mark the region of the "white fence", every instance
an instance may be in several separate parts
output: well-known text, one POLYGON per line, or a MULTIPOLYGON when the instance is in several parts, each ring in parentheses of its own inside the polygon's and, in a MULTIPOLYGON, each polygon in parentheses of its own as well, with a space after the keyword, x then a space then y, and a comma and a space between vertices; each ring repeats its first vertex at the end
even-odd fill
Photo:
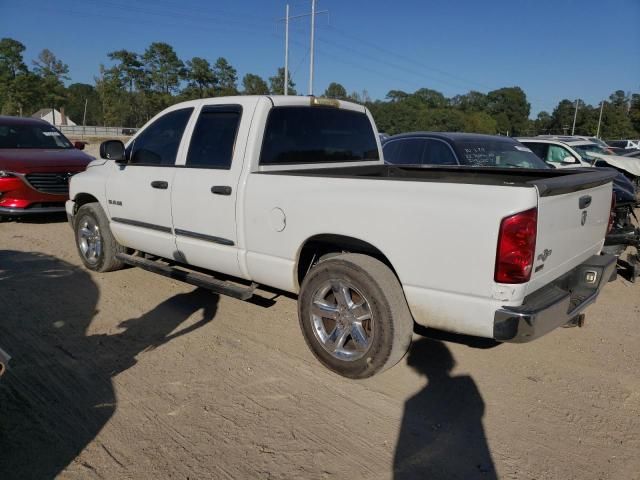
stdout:
POLYGON ((88 136, 107 137, 130 136, 134 134, 138 130, 137 128, 119 127, 84 126, 56 125, 57 128, 62 131, 62 133, 68 136, 88 136))

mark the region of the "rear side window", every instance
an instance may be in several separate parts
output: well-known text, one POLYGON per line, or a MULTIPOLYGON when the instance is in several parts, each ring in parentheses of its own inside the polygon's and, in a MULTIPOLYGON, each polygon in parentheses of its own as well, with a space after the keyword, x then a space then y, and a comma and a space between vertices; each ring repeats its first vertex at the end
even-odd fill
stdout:
POLYGON ((399 144, 396 155, 396 161, 393 163, 400 164, 422 164, 423 153, 426 145, 426 141, 422 139, 407 139, 398 141, 399 144))
POLYGON ((382 145, 385 163, 393 164, 397 163, 397 154, 399 147, 399 141, 391 141, 386 143, 382 145))
POLYGON ((426 148, 423 154, 423 164, 430 165, 457 165, 458 163, 450 147, 444 141, 429 139, 426 148))
POLYGON ((457 160, 447 144, 439 140, 420 138, 405 138, 391 141, 384 146, 384 150, 385 162, 392 164, 399 164, 410 165, 414 164, 435 165, 457 165, 457 160))
POLYGON ((376 140, 371 123, 365 114, 349 110, 323 107, 276 107, 271 110, 267 122, 260 160, 260 165, 319 163, 379 160, 376 140))
POLYGON ((186 108, 169 112, 156 120, 143 131, 134 141, 127 150, 127 158, 130 164, 149 165, 175 165, 177 152, 187 123, 194 108, 186 108))
POLYGON ((532 142, 521 142, 525 145, 537 156, 544 161, 547 158, 548 144, 532 142))
POLYGON ((231 165, 235 141, 241 115, 241 106, 205 106, 200 114, 192 138, 185 166, 199 168, 208 168, 229 169, 231 165))

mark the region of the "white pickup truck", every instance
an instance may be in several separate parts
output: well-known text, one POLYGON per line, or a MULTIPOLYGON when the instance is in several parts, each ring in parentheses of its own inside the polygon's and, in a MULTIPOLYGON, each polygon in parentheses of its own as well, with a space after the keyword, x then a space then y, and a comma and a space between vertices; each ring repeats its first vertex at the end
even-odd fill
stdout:
POLYGON ((241 299, 249 298, 258 284, 298 294, 299 324, 313 354, 329 369, 351 378, 368 377, 399 362, 410 345, 414 323, 460 333, 514 342, 526 342, 575 319, 596 297, 613 272, 615 257, 599 255, 610 218, 613 173, 597 171, 581 174, 565 170, 484 169, 460 167, 419 168, 384 165, 376 127, 367 108, 352 103, 310 97, 248 96, 197 100, 174 105, 151 119, 126 146, 117 140, 101 144, 101 159, 93 161, 85 172, 72 177, 66 209, 75 233, 78 250, 87 269, 104 272, 130 264, 241 299))

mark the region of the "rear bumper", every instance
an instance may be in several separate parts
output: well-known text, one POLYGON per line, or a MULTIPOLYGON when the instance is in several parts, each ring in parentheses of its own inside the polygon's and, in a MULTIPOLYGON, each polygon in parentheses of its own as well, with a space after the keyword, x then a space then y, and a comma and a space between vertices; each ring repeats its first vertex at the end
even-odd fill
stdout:
POLYGON ((495 312, 494 321, 493 337, 498 341, 520 343, 529 342, 568 322, 584 311, 586 307, 595 301, 598 295, 611 276, 616 266, 616 257, 612 255, 600 255, 591 257, 585 262, 547 286, 526 297, 523 305, 516 307, 503 307, 495 312))

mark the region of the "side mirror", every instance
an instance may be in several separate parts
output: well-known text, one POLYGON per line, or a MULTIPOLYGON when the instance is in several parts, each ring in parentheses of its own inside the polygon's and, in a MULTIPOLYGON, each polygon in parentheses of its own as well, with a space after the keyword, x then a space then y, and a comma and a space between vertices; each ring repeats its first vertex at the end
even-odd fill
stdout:
POLYGON ((563 165, 572 165, 576 163, 576 159, 572 156, 565 156, 560 163, 563 165))
POLYGON ((99 151, 101 158, 109 160, 113 160, 120 163, 125 161, 125 148, 123 142, 119 140, 108 140, 101 143, 99 151))
POLYGON ((74 148, 78 149, 79 150, 84 150, 86 143, 87 142, 77 141, 75 142, 74 143, 74 148))

